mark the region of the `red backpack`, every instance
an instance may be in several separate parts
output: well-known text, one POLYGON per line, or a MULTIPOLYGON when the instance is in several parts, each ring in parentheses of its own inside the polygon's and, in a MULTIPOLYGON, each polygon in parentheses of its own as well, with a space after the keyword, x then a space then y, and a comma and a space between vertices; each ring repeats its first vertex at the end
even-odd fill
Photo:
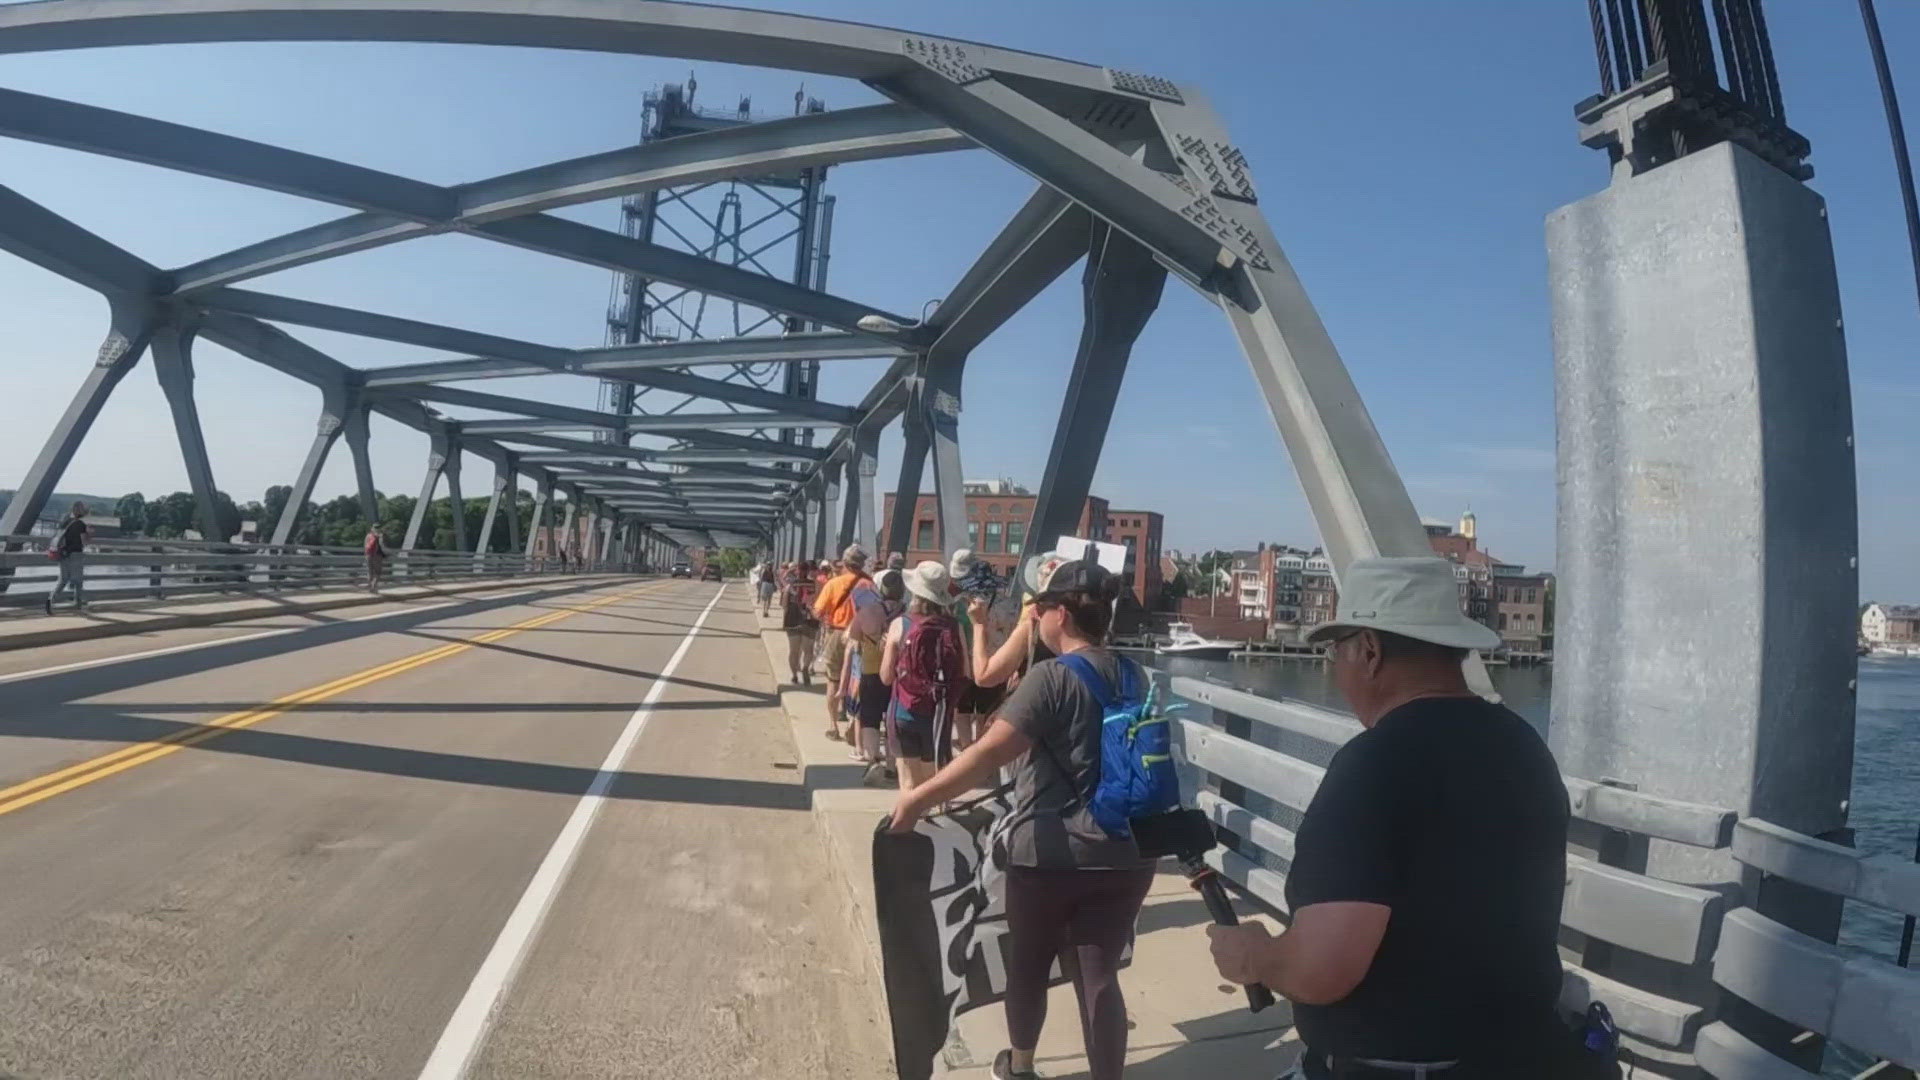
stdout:
POLYGON ((899 708, 919 721, 932 721, 955 701, 970 681, 960 640, 958 623, 952 616, 937 614, 912 618, 899 652, 893 688, 899 708))

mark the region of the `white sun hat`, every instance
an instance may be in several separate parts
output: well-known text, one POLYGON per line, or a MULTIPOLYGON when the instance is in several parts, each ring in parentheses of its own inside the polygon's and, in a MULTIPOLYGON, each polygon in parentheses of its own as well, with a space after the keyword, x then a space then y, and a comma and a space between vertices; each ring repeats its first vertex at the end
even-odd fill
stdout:
POLYGON ((1331 621, 1314 628, 1308 635, 1308 642, 1320 642, 1345 630, 1373 629, 1443 646, 1488 651, 1500 645, 1501 639, 1493 630, 1467 617, 1460 609, 1459 588, 1452 563, 1435 555, 1411 557, 1378 557, 1355 559, 1340 578, 1337 608, 1331 621))
POLYGON ((947 607, 951 600, 948 590, 950 576, 947 568, 936 561, 928 560, 919 563, 904 574, 905 589, 913 596, 942 608, 947 607))

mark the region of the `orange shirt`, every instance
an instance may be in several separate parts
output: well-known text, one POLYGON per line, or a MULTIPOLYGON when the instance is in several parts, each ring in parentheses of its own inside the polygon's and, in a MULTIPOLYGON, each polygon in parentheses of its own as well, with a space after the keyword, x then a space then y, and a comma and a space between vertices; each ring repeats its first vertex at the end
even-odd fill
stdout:
POLYGON ((821 588, 814 604, 814 612, 824 624, 832 629, 845 629, 851 620, 853 612, 850 593, 855 584, 863 580, 868 580, 866 575, 848 571, 828 580, 821 588))

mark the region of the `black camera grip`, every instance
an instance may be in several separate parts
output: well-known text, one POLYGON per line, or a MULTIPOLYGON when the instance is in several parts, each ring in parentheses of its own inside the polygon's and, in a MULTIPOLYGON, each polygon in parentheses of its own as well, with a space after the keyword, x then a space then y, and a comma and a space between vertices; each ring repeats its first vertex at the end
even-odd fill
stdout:
MULTIPOLYGON (((1223 886, 1210 871, 1194 881, 1195 888, 1200 892, 1214 922, 1219 925, 1232 926, 1238 925, 1238 920, 1223 886)), ((1257 1013, 1274 1004, 1275 998, 1268 988, 1258 982, 1245 985, 1249 1011, 1257 1013)))

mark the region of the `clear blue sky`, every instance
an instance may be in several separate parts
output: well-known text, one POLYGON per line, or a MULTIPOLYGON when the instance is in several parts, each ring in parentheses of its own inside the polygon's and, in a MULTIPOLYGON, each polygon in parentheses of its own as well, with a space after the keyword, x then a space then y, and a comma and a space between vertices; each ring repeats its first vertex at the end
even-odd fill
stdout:
MULTIPOLYGON (((1250 159, 1269 218, 1330 327, 1423 514, 1450 519, 1471 503, 1488 546, 1505 559, 1554 564, 1553 396, 1541 222, 1550 210, 1605 186, 1605 157, 1576 145, 1570 106, 1597 87, 1585 8, 1578 0, 1425 3, 1235 2, 1184 12, 1135 0, 939 3, 825 0, 769 6, 1017 46, 1195 82, 1208 91, 1250 159)), ((0 85, 175 120, 447 184, 633 142, 642 90, 688 74, 681 60, 491 48, 247 44, 144 48, 0 58, 0 85)), ((1853 4, 1774 0, 1768 5, 1791 124, 1812 138, 1817 187, 1831 202, 1852 365, 1859 456, 1863 597, 1920 601, 1919 368, 1911 345, 1919 325, 1884 125, 1853 4)), ((1218 312, 1175 282, 1138 346, 1095 489, 1118 505, 1163 510, 1172 547, 1313 544, 1315 530, 1248 370, 1218 312)), ((599 344, 607 274, 464 237, 441 237, 259 279, 249 287, 567 345, 599 344)), ((838 168, 829 182, 838 199, 832 289, 907 314, 943 293, 1033 185, 1009 166, 976 152, 838 168)), ((339 214, 302 200, 43 147, 8 143, 0 167, 3 182, 164 267, 339 214)), ((977 351, 967 373, 964 455, 969 477, 1009 476, 1037 486, 1079 323, 1076 271, 977 351)), ((0 400, 0 486, 14 485, 91 359, 104 325, 103 304, 89 292, 0 254, 8 391, 0 400)), ((313 391, 203 344, 198 391, 219 483, 243 501, 292 478, 312 432, 313 391)), ((186 485, 160 393, 145 366, 123 384, 61 486, 104 494, 171 491, 186 485)), ((745 93, 779 111, 802 80, 793 74, 700 65, 702 100, 716 104, 745 93)), ((1903 91, 1920 120, 1920 4, 1884 3, 1882 17, 1903 91)), ((377 482, 387 491, 416 490, 425 438, 377 420, 377 482)), ((317 332, 296 333, 348 362, 369 367, 435 355, 317 332)), ((822 396, 854 402, 876 372, 871 363, 829 365, 822 396)), ((810 77, 805 89, 839 108, 876 100, 860 85, 810 77)), ((483 388, 587 403, 593 389, 500 381, 483 388)), ((351 473, 340 452, 321 481, 321 498, 349 490, 351 473)), ((615 207, 596 203, 567 213, 612 228, 615 207)), ((882 488, 891 484, 895 443, 883 447, 882 488)), ((482 490, 485 466, 469 458, 469 491, 482 490)))

